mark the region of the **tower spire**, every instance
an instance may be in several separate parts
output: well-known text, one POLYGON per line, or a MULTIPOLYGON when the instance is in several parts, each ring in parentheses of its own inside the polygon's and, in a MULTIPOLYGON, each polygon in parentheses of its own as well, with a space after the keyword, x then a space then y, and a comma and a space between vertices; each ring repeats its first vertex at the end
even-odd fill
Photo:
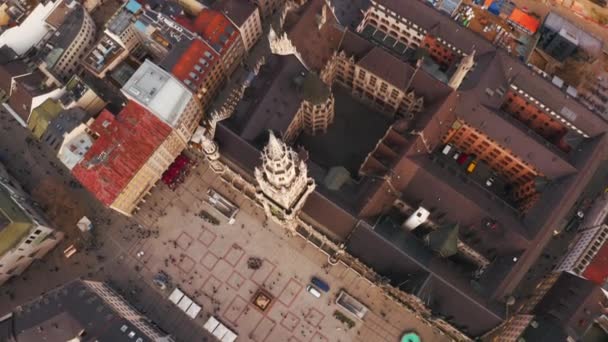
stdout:
POLYGON ((474 60, 476 52, 474 49, 470 54, 466 55, 462 58, 460 63, 457 69, 449 80, 448 85, 455 90, 459 88, 464 79, 468 73, 473 67, 476 61, 474 60))
POLYGON ((268 144, 266 147, 267 154, 270 159, 273 160, 277 160, 283 157, 284 153, 284 143, 280 142, 276 137, 272 131, 269 131, 269 139, 268 144))
POLYGON ((265 147, 262 156, 262 165, 256 168, 254 174, 258 184, 256 196, 265 209, 266 215, 287 228, 291 234, 297 226, 297 217, 309 194, 314 190, 315 184, 312 178, 307 177, 307 169, 306 165, 291 148, 278 138, 270 130, 268 143, 265 147))

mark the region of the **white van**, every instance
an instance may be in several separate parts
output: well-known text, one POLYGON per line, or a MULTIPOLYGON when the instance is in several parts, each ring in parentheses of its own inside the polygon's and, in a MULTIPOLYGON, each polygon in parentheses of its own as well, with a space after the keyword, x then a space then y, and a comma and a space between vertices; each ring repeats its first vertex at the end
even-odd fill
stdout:
POLYGON ((452 149, 452 145, 448 144, 446 144, 443 149, 442 152, 444 155, 448 155, 452 149))
POLYGON ((306 291, 312 295, 317 298, 320 298, 321 294, 321 292, 314 287, 315 286, 309 285, 306 287, 306 291))

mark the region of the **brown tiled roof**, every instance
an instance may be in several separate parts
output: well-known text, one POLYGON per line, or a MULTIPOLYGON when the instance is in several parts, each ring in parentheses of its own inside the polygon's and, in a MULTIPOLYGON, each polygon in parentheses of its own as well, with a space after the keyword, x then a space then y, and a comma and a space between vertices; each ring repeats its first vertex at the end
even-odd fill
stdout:
POLYGON ((343 35, 341 41, 339 45, 339 50, 345 52, 347 56, 351 56, 358 60, 367 54, 371 50, 376 46, 369 41, 365 39, 356 33, 349 30, 346 30, 343 35))
POLYGON ((477 65, 464 81, 460 91, 464 97, 469 96, 467 106, 471 106, 479 103, 487 105, 493 108, 498 108, 502 102, 502 97, 497 95, 490 97, 486 93, 487 88, 494 91, 501 86, 505 91, 510 89, 509 84, 513 84, 535 98, 558 114, 564 112, 573 113, 575 117, 571 122, 585 133, 592 137, 608 130, 608 122, 586 108, 579 102, 568 95, 549 81, 538 74, 519 61, 509 56, 502 49, 497 51, 480 55, 476 59, 477 65))
POLYGON ((577 340, 582 336, 593 320, 605 311, 605 306, 607 303, 606 295, 600 286, 596 285, 589 281, 567 272, 562 272, 557 280, 542 299, 533 310, 534 314, 551 316, 559 320, 562 326, 569 332, 574 334, 577 340))
POLYGON ((46 92, 42 89, 41 85, 44 79, 45 79, 43 75, 40 71, 36 71, 29 74, 15 78, 15 86, 8 101, 11 108, 17 112, 24 121, 27 122, 31 111, 32 101, 33 98, 46 92))
POLYGON ((215 1, 212 6, 212 9, 220 11, 233 22, 233 23, 239 27, 241 27, 254 12, 257 8, 253 3, 249 1, 237 0, 223 0, 219 1, 215 1))
POLYGON ((395 57, 381 47, 373 47, 357 64, 361 67, 378 76, 379 78, 400 89, 405 89, 415 69, 405 62, 395 57))
POLYGON ((323 68, 337 47, 341 39, 342 33, 336 26, 336 20, 331 11, 327 11, 327 19, 325 24, 318 28, 318 20, 322 8, 325 4, 325 0, 311 0, 295 11, 298 13, 290 12, 289 18, 294 19, 294 25, 285 24, 285 29, 290 40, 293 43, 306 66, 310 69, 318 71, 323 68))
POLYGON ((356 217, 321 194, 317 190, 310 195, 303 208, 304 218, 308 221, 312 221, 313 225, 326 233, 331 238, 338 241, 344 241, 354 228, 358 220, 356 217))
POLYGON ((301 63, 294 55, 287 56, 278 56, 266 65, 271 65, 272 70, 268 73, 272 78, 262 84, 253 84, 257 87, 263 87, 264 93, 263 97, 259 99, 257 104, 248 115, 248 120, 241 133, 241 136, 248 141, 252 141, 258 138, 260 134, 269 130, 284 133, 289 126, 302 102, 302 98, 299 90, 295 82, 296 78, 301 76, 307 72, 305 67, 301 63))
POLYGON ((16 60, 0 66, 0 89, 6 93, 7 95, 10 94, 12 79, 15 77, 23 75, 29 72, 27 70, 27 65, 21 61, 16 60))
POLYGON ((495 298, 502 298, 513 291, 541 254, 544 247, 552 237, 554 228, 563 226, 567 213, 571 210, 603 160, 608 156, 608 135, 604 134, 585 145, 573 161, 579 173, 567 177, 551 185, 542 192, 541 197, 537 205, 533 207, 524 219, 524 223, 535 237, 531 244, 535 248, 529 248, 522 254, 517 263, 504 277, 502 281, 491 295, 495 298))
POLYGON ((412 234, 405 232, 389 223, 381 223, 376 225, 374 231, 368 224, 361 224, 357 226, 347 244, 347 251, 374 269, 380 274, 389 277, 395 286, 406 284, 416 276, 428 274, 430 277, 415 289, 415 294, 425 301, 435 313, 445 316, 452 316, 451 320, 460 327, 466 327, 469 334, 476 336, 480 335, 498 325, 503 319, 501 308, 491 303, 481 294, 474 292, 467 278, 453 271, 454 266, 430 251, 425 245, 412 234))

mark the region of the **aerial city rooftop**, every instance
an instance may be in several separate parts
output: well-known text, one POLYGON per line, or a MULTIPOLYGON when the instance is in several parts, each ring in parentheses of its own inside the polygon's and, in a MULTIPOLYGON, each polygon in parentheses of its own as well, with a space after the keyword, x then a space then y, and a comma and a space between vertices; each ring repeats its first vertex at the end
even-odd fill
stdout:
MULTIPOLYGON (((109 226, 98 238, 120 245, 110 223, 126 220, 143 231, 157 230, 159 243, 141 237, 116 254, 135 264, 141 278, 196 325, 219 340, 302 340, 308 327, 296 329, 301 319, 311 326, 312 341, 354 340, 376 341, 371 321, 389 321, 374 298, 358 295, 354 287, 364 283, 397 308, 396 317, 411 317, 412 326, 392 323, 393 337, 444 341, 600 341, 608 339, 608 222, 608 163, 608 48, 593 24, 567 14, 569 8, 530 10, 518 1, 326 0, 283 0, 93 1, 55 0, 25 2, 14 0, 0 6, 0 83, 1 113, 20 137, 56 162, 65 187, 82 187, 100 209, 88 214, 109 226), (297 245, 311 247, 324 261, 312 267, 310 285, 292 259, 271 261, 284 247, 299 251, 297 245), (246 261, 250 276, 237 267, 251 240, 269 232, 275 236, 246 261), (278 266, 293 276, 279 292, 268 279, 278 266), (301 299, 297 287, 315 297, 328 296, 332 312, 301 299), (200 289, 190 290, 199 263, 210 275, 200 289), (349 271, 361 280, 331 290, 325 280, 342 281, 349 271), (256 323, 237 324, 251 306, 261 318, 256 323), (273 265, 264 279, 253 280, 265 266, 273 265), (351 328, 326 329, 326 320, 351 328), (240 290, 248 276, 256 289, 240 290), (234 269, 215 272, 220 260, 234 269), (213 250, 216 243, 227 244, 228 251, 213 250), (233 292, 224 304, 216 297, 233 292), (290 312, 299 304, 303 318, 290 312), (169 247, 182 249, 176 259, 169 247), (231 262, 233 248, 241 255, 231 262), (359 336, 348 335, 355 325, 359 336), (201 295, 211 285, 213 294, 201 295)), ((45 335, 47 340, 82 338, 170 341, 176 333, 140 313, 99 276, 91 275, 39 293, 29 293, 0 320, 4 338, 29 341, 52 320, 79 327, 45 335), (117 335, 98 329, 104 318, 68 294, 78 292, 98 299, 117 335), (40 301, 62 302, 63 311, 40 308, 40 301), (80 315, 92 316, 88 325, 80 315)), ((54 222, 72 222, 37 203, 39 192, 22 188, 32 174, 13 175, 0 169, 0 228, 0 284, 14 282, 31 264, 65 243, 64 263, 89 240, 89 229, 71 233, 54 222)), ((0 159, 8 168, 21 155, 0 159)))

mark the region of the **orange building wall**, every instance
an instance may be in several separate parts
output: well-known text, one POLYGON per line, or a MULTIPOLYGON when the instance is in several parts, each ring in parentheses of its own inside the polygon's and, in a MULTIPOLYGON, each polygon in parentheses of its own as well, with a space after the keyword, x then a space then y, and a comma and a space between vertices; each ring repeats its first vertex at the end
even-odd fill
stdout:
POLYGON ((520 185, 528 182, 541 175, 535 169, 516 156, 511 152, 486 136, 483 133, 468 125, 463 120, 456 120, 443 139, 444 143, 450 143, 459 150, 468 154, 474 154, 479 159, 486 163, 496 172, 500 174, 510 182, 515 185, 520 185))
POLYGON ((570 148, 562 139, 568 131, 567 127, 540 108, 533 103, 528 102, 524 97, 512 91, 509 91, 501 108, 506 112, 510 114, 550 142, 565 152, 569 152, 570 148))
POLYGON ((447 68, 454 62, 456 55, 452 50, 446 47, 434 37, 428 34, 423 40, 423 45, 428 51, 431 57, 438 63, 447 68))
POLYGON ((540 194, 537 192, 534 179, 527 182, 516 187, 513 192, 513 196, 517 203, 520 211, 525 212, 531 208, 538 200, 540 198, 540 194))

